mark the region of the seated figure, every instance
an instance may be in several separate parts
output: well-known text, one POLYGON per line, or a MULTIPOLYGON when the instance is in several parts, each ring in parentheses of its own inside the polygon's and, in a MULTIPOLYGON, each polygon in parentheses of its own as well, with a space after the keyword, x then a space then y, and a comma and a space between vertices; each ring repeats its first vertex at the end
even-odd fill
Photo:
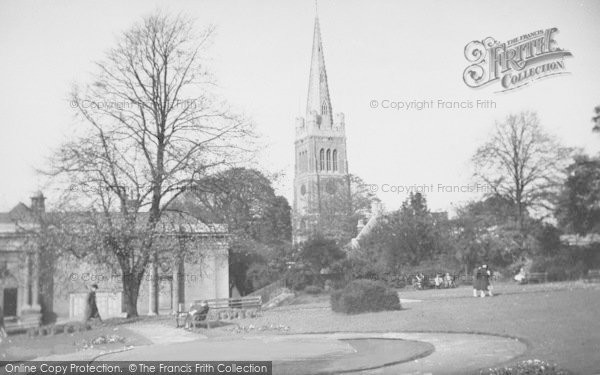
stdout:
POLYGON ((203 301, 199 304, 192 304, 186 318, 185 324, 185 328, 191 328, 191 326, 195 326, 196 323, 202 321, 206 320, 208 314, 209 308, 207 301, 203 301))
POLYGON ((447 272, 444 277, 444 287, 446 288, 450 288, 454 286, 454 284, 453 277, 447 272))
POLYGON ((435 278, 434 279, 435 286, 436 288, 440 288, 442 285, 443 280, 440 274, 436 274, 435 278))
POLYGON ((425 286, 424 285, 425 278, 423 274, 419 272, 416 276, 415 286, 417 289, 421 289, 425 286))
POLYGON ((520 270, 518 274, 514 276, 514 280, 518 282, 519 283, 525 283, 526 281, 526 276, 525 272, 523 268, 520 268, 520 270))

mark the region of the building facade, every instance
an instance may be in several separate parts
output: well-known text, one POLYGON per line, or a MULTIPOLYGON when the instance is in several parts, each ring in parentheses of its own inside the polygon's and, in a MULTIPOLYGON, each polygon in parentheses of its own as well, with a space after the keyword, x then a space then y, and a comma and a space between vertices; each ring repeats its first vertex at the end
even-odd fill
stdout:
POLYGON ((318 233, 328 235, 335 230, 336 223, 349 213, 350 185, 346 147, 345 121, 343 112, 334 114, 330 97, 319 20, 317 16, 315 20, 306 112, 305 117, 296 118, 295 137, 295 169, 293 215, 293 236, 295 244, 301 242, 318 233))
POLYGON ((43 302, 41 298, 43 294, 40 288, 44 283, 43 273, 40 267, 40 251, 28 233, 38 230, 39 226, 37 218, 45 212, 44 203, 45 199, 39 191, 32 197, 30 206, 20 203, 8 212, 0 213, 0 299, 7 331, 17 327, 23 327, 27 328, 39 325, 41 320, 43 302))
MULTIPOLYGON (((40 244, 40 233, 44 220, 56 214, 46 212, 43 193, 39 192, 32 197, 30 207, 20 202, 10 212, 0 213, 0 304, 4 313, 7 331, 25 329, 41 324, 42 315, 74 320, 82 319, 88 287, 93 284, 98 284, 98 305, 101 315, 106 318, 124 315, 122 283, 119 267, 90 263, 66 256, 56 260, 51 268, 45 266, 47 254, 40 244)), ((229 297, 229 265, 228 258, 229 238, 227 227, 220 225, 207 225, 187 216, 178 218, 166 218, 168 222, 158 228, 165 241, 157 245, 158 261, 149 263, 140 288, 137 305, 139 314, 164 314, 176 311, 180 304, 188 305, 195 300, 229 297), (193 240, 189 250, 182 256, 172 256, 173 246, 168 243, 177 242, 181 233, 193 240), (176 232, 172 229, 176 223, 176 232)))

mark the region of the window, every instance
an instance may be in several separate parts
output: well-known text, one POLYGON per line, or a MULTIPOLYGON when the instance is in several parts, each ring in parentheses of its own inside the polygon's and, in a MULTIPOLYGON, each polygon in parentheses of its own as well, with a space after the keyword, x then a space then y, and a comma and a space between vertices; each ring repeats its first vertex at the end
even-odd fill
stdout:
POLYGON ((301 151, 299 154, 299 170, 303 172, 307 170, 307 152, 305 151, 301 151))
POLYGON ((304 151, 303 154, 303 171, 307 171, 308 169, 308 162, 307 151, 304 151))
POLYGON ((328 107, 326 102, 323 102, 322 107, 322 115, 327 115, 328 113, 328 107))
POLYGON ((323 170, 325 165, 324 166, 325 160, 325 153, 324 149, 322 149, 320 150, 319 161, 319 169, 322 170, 323 170))
POLYGON ((327 171, 330 171, 331 169, 331 151, 329 148, 326 153, 326 163, 327 171))
POLYGON ((332 159, 333 171, 337 171, 338 170, 337 159, 337 150, 334 149, 333 152, 332 159))

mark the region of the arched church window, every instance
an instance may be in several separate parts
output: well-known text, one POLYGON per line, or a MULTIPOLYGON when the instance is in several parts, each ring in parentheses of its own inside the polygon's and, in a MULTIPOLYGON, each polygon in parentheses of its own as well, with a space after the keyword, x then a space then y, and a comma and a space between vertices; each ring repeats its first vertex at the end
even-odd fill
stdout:
POLYGON ((320 150, 319 159, 319 169, 322 170, 323 170, 325 165, 324 166, 325 160, 325 153, 324 149, 322 149, 320 150))
POLYGON ((322 107, 322 113, 323 115, 327 115, 328 113, 328 109, 327 102, 323 102, 322 107))
POLYGON ((337 171, 338 170, 337 159, 337 150, 334 149, 333 151, 332 158, 333 171, 337 171))
POLYGON ((303 153, 303 171, 307 171, 308 167, 307 169, 308 163, 307 153, 305 150, 303 153))
POLYGON ((326 164, 327 170, 328 171, 332 170, 331 169, 331 151, 329 148, 326 153, 326 160, 327 166, 326 164))

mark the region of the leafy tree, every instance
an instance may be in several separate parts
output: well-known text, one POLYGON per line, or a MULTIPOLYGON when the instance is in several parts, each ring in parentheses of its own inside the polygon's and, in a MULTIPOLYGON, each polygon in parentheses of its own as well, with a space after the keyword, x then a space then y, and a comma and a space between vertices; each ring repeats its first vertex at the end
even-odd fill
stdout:
POLYGON ((357 224, 360 219, 364 219, 371 208, 373 203, 378 201, 375 195, 368 187, 360 177, 353 175, 348 175, 346 179, 342 181, 336 180, 336 182, 330 181, 324 182, 325 188, 320 197, 320 222, 318 226, 321 230, 316 235, 334 239, 341 245, 348 243, 356 234, 356 230, 357 224), (331 188, 335 185, 338 188, 331 188))
POLYGON ((521 244, 526 243, 515 219, 513 202, 500 196, 493 196, 482 201, 472 202, 458 209, 456 218, 452 220, 455 256, 465 268, 465 273, 469 273, 477 265, 483 263, 493 264, 497 266, 505 266, 520 258, 522 254, 522 248, 521 244))
POLYGON ((388 270, 398 269, 406 265, 416 265, 423 261, 433 259, 441 253, 448 244, 447 238, 449 231, 446 219, 441 215, 434 215, 429 211, 425 197, 419 193, 411 193, 403 203, 400 209, 383 217, 373 231, 369 234, 361 248, 366 249, 366 253, 379 254, 388 270))
POLYGON ((564 170, 569 160, 571 150, 559 144, 554 137, 545 132, 535 112, 523 112, 516 115, 510 115, 501 123, 497 123, 490 139, 477 150, 473 158, 476 170, 476 176, 480 178, 492 188, 490 195, 497 195, 512 202, 515 211, 514 215, 521 231, 524 231, 525 219, 530 210, 545 211, 552 210, 555 202, 557 190, 564 177, 564 170))
POLYGON ((562 188, 556 213, 559 223, 566 231, 583 235, 590 233, 600 233, 600 158, 581 155, 576 158, 574 163, 568 167, 568 176, 562 188))
POLYGON ((301 244, 296 255, 297 260, 309 267, 313 275, 317 275, 324 269, 329 267, 345 257, 345 253, 338 245, 335 240, 317 236, 301 244))
POLYGON ((265 284, 265 275, 272 279, 284 268, 285 254, 289 252, 291 240, 291 209, 286 199, 275 194, 271 180, 258 170, 243 168, 232 168, 199 180, 177 203, 176 207, 190 213, 206 223, 222 223, 227 224, 231 237, 229 264, 231 288, 236 287, 243 295, 251 292, 260 284, 265 284), (257 272, 267 266, 270 272, 264 273, 257 272))

